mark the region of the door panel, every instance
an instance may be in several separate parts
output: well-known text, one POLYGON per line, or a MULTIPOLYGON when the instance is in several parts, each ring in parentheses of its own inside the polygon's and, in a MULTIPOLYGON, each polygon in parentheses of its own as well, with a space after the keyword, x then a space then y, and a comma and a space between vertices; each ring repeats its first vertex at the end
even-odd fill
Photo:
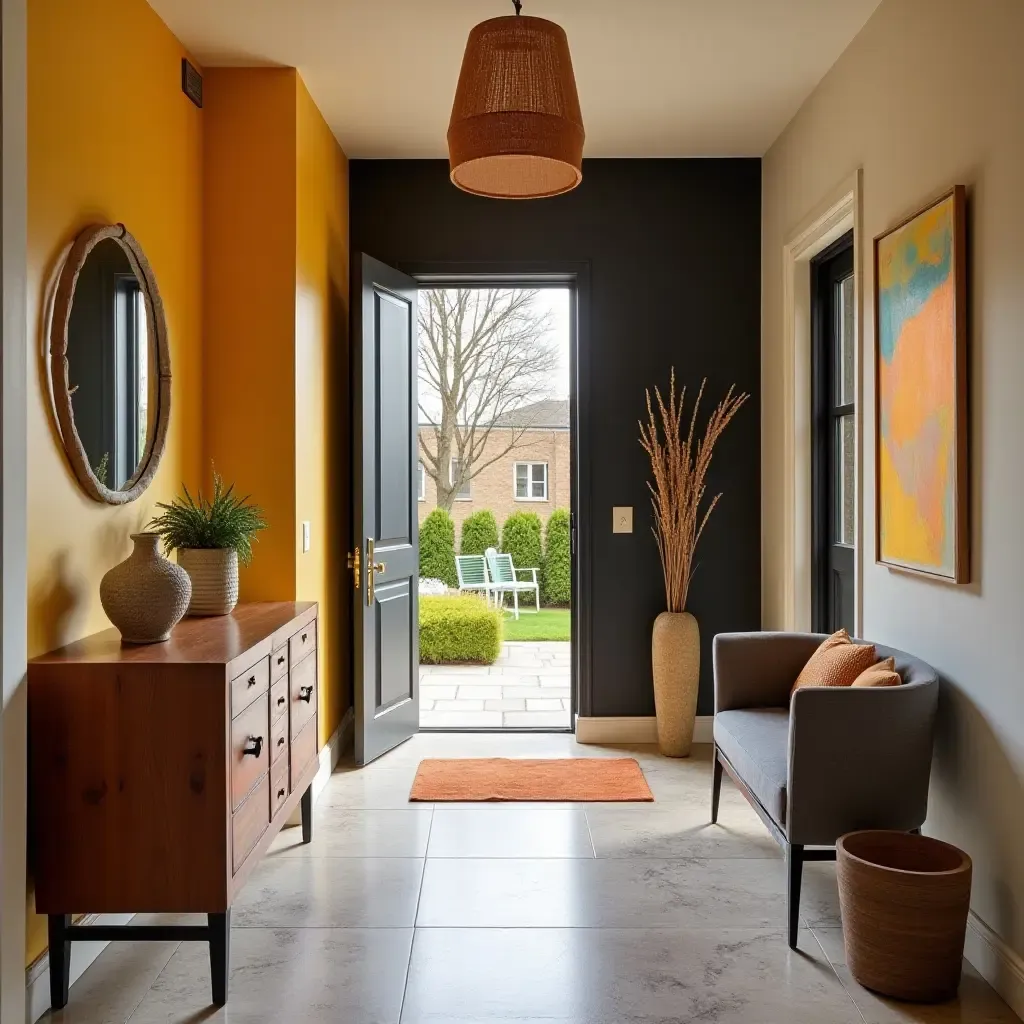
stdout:
POLYGON ((355 750, 357 764, 365 764, 413 735, 418 729, 418 538, 415 473, 417 293, 415 281, 367 256, 355 254, 353 287, 354 477, 352 560, 356 565, 348 578, 355 589, 355 750))
POLYGON ((377 606, 377 653, 378 675, 377 693, 378 707, 389 707, 401 701, 412 699, 413 695, 405 668, 410 663, 411 653, 408 641, 412 631, 412 603, 407 583, 401 582, 387 587, 378 586, 376 593, 377 606))
POLYGON ((410 384, 409 377, 411 361, 415 359, 414 347, 415 335, 410 336, 407 304, 389 295, 376 292, 375 297, 378 321, 379 341, 376 400, 380 467, 378 476, 377 521, 376 535, 378 546, 387 542, 409 542, 412 531, 411 515, 415 510, 411 497, 410 448, 409 440, 415 434, 409 404, 410 384))

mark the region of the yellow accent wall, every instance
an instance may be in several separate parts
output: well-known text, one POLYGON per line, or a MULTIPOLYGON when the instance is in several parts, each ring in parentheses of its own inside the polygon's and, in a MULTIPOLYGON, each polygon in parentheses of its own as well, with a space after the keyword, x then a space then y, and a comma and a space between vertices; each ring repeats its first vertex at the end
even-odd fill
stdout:
POLYGON ((293 599, 320 601, 319 727, 321 744, 332 736, 349 704, 349 670, 342 625, 349 621, 343 545, 346 536, 348 451, 343 425, 347 420, 348 212, 346 159, 295 69, 219 68, 206 72, 204 397, 205 459, 263 506, 270 526, 257 543, 252 567, 241 572, 242 600, 293 599), (311 551, 302 553, 301 523, 310 522, 311 551))
POLYGON ((292 599, 296 594, 295 517, 295 414, 296 76, 294 69, 215 68, 206 71, 204 83, 204 380, 205 461, 263 508, 269 528, 258 536, 252 565, 240 570, 240 597, 242 601, 292 599))
POLYGON ((303 83, 297 75, 296 104, 296 161, 297 171, 295 349, 295 519, 311 523, 311 549, 304 555, 301 550, 301 529, 295 530, 296 597, 320 602, 322 644, 320 670, 324 684, 319 695, 320 741, 326 742, 351 704, 349 654, 344 625, 351 622, 351 588, 344 568, 350 528, 348 483, 350 462, 348 388, 349 233, 347 160, 303 83))
MULTIPOLYGON (((179 90, 182 46, 144 0, 33 0, 28 6, 28 301, 31 351, 28 380, 28 652, 30 657, 108 626, 98 598, 98 584, 104 572, 129 554, 129 535, 149 519, 156 501, 170 499, 182 480, 195 484, 201 467, 202 195, 202 113, 179 90), (167 449, 153 484, 140 500, 120 509, 101 505, 86 497, 72 475, 53 426, 42 349, 45 301, 53 269, 62 251, 82 227, 97 221, 124 222, 137 238, 152 264, 165 306, 172 360, 172 411, 167 449)), ((46 947, 45 920, 30 912, 26 950, 30 962, 46 947)))

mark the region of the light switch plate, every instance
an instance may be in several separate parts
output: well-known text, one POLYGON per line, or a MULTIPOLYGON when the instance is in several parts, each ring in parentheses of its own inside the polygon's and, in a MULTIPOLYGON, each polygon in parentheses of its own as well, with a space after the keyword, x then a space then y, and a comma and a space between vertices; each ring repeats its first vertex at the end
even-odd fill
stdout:
POLYGON ((613 507, 613 533, 633 533, 633 507, 613 507))
POLYGON ((303 521, 301 525, 302 533, 302 552, 305 553, 310 550, 310 537, 311 529, 309 521, 303 521))

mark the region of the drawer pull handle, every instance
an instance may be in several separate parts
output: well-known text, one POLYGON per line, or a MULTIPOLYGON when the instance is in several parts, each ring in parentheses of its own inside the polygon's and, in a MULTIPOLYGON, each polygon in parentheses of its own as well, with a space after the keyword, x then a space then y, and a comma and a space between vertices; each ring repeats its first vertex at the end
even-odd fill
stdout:
POLYGON ((306 633, 302 633, 301 638, 301 642, 305 643, 307 639, 308 634, 306 633))
POLYGON ((256 676, 252 674, 247 681, 247 688, 250 688, 256 685, 256 676))
POLYGON ((284 664, 285 660, 285 656, 286 655, 282 654, 277 658, 277 664, 280 665, 284 664))
POLYGON ((285 704, 286 703, 286 699, 283 695, 278 697, 277 701, 277 705, 280 706, 285 704))
POLYGON ((264 737, 260 736, 255 737, 251 736, 248 739, 248 744, 243 751, 243 756, 252 756, 259 758, 262 752, 264 741, 264 737))
POLYGON ((277 745, 278 747, 283 746, 285 743, 285 736, 284 738, 283 736, 278 738, 277 745))
POLYGON ((314 689, 312 685, 300 687, 299 698, 303 701, 309 703, 314 689))
POLYGON ((277 795, 278 799, 283 798, 286 794, 286 792, 284 788, 280 788, 282 789, 279 789, 277 795))

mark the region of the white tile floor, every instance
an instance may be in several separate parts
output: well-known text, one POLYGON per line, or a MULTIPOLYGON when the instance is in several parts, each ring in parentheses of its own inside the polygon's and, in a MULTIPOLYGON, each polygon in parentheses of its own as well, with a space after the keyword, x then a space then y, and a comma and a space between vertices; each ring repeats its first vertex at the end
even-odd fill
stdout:
POLYGON ((435 728, 554 728, 568 729, 570 725, 570 642, 506 642, 496 663, 492 666, 424 665, 420 667, 420 726, 435 728))
POLYGON ((854 983, 845 965, 833 864, 812 864, 806 872, 800 951, 790 952, 784 939, 785 877, 779 852, 737 792, 726 781, 719 826, 707 824, 710 769, 706 748, 687 761, 668 761, 646 747, 636 751, 656 799, 653 804, 591 804, 409 805, 408 794, 416 766, 423 756, 621 756, 621 750, 580 746, 565 735, 428 734, 416 738, 362 771, 343 764, 316 807, 314 843, 304 848, 295 829, 282 834, 233 909, 231 1001, 223 1011, 210 1008, 207 947, 199 944, 113 944, 73 988, 69 1007, 50 1019, 78 1024, 225 1021, 264 1024, 311 1022, 354 1024, 888 1024, 1008 1024, 1017 1019, 969 967, 957 1001, 937 1007, 904 1006, 875 997, 854 983))

